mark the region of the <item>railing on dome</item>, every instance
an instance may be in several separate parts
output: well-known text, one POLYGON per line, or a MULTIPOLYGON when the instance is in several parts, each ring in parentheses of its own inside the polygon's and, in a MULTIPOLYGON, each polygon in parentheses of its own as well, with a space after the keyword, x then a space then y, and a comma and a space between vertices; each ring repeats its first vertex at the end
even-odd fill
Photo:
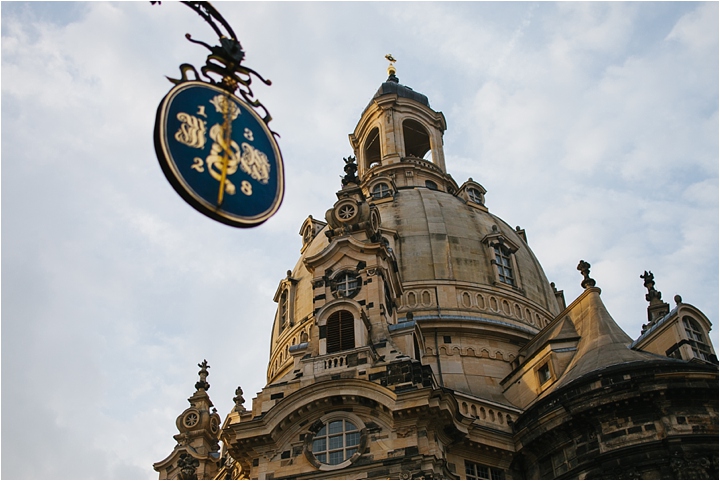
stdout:
POLYGON ((377 355, 371 345, 358 348, 314 357, 302 360, 303 363, 313 362, 313 371, 316 375, 326 373, 341 371, 353 367, 371 363, 377 359, 377 355))

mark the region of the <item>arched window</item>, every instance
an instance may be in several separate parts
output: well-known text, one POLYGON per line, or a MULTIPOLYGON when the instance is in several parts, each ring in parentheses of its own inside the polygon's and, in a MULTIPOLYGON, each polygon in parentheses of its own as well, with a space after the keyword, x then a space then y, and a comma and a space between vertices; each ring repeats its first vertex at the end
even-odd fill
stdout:
POLYGON ((412 119, 408 119, 403 122, 403 135, 405 143, 405 155, 411 157, 424 158, 430 149, 430 138, 424 126, 417 121, 412 119))
POLYGON ((327 354, 331 353, 355 348, 354 319, 351 313, 345 310, 341 310, 331 314, 327 321, 327 354))
POLYGON ((387 183, 382 182, 373 186, 372 191, 372 197, 375 199, 379 199, 387 197, 392 195, 392 191, 390 187, 387 183))
POLYGON ((712 352, 710 347, 706 341, 705 335, 702 329, 696 321, 690 317, 684 316, 682 320, 686 335, 689 341, 694 356, 707 361, 711 361, 712 356, 712 352))
POLYGON ((431 190, 438 190, 438 187, 436 183, 430 180, 426 180, 425 183, 426 187, 431 190))
POLYGON ((279 302, 279 332, 282 333, 286 326, 288 321, 288 291, 284 290, 281 295, 279 302))
POLYGON ((371 131, 366 140, 364 148, 366 168, 371 168, 381 160, 381 152, 379 134, 379 129, 376 127, 371 131))
POLYGON ((337 465, 351 458, 351 456, 357 452, 360 444, 360 429, 348 419, 338 419, 325 424, 313 438, 312 447, 312 452, 318 462, 331 465, 337 465))

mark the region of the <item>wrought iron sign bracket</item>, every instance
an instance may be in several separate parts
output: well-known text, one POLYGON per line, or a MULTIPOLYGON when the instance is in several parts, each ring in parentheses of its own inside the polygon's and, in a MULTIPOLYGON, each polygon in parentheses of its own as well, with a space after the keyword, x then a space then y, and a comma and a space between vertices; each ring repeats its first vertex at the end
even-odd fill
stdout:
POLYGON ((219 38, 219 46, 213 46, 185 35, 190 42, 206 47, 210 52, 199 74, 193 65, 186 63, 180 65, 181 79, 166 78, 175 85, 161 102, 157 113, 155 129, 155 148, 162 170, 172 186, 192 207, 209 217, 235 227, 251 227, 264 222, 278 210, 284 194, 284 167, 276 138, 280 135, 271 131, 268 124, 272 118, 262 103, 254 97, 251 85, 254 76, 266 85, 272 84, 255 71, 242 65, 245 53, 231 26, 208 1, 181 1, 207 22, 219 38), (188 78, 189 71, 194 73, 195 79, 188 78))

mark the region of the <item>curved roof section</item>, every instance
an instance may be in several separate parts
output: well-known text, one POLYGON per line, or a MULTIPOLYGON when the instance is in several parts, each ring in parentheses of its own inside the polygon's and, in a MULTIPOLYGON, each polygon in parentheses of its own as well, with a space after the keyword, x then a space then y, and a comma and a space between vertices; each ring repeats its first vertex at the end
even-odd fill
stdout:
POLYGON ((525 297, 541 306, 552 314, 558 314, 558 309, 554 294, 540 264, 528 246, 508 224, 498 217, 488 212, 468 206, 463 200, 449 193, 425 188, 399 189, 393 202, 378 204, 382 221, 382 227, 397 231, 398 241, 396 253, 403 283, 421 281, 434 282, 446 280, 486 286, 504 290, 510 288, 496 287, 494 251, 482 242, 483 237, 494 232, 493 227, 503 236, 519 247, 515 253, 521 290, 513 289, 514 292, 525 297))
POLYGON ((382 84, 373 97, 375 99, 381 96, 389 94, 396 94, 401 97, 412 99, 423 104, 428 107, 430 107, 428 97, 412 89, 397 82, 391 81, 387 81, 382 84))
POLYGON ((610 315, 600 297, 600 289, 592 287, 586 290, 568 314, 580 338, 575 355, 556 385, 552 391, 556 391, 588 374, 616 365, 634 362, 649 362, 656 363, 660 360, 669 361, 666 357, 630 349, 632 339, 621 329, 610 315))

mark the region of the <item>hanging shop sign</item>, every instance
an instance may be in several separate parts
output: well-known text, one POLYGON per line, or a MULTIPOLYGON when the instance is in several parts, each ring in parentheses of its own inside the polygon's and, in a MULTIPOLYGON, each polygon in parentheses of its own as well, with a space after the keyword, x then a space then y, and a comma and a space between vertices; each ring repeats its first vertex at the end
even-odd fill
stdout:
POLYGON ((190 7, 206 20, 219 36, 220 46, 213 47, 186 34, 187 39, 210 50, 205 66, 200 69, 200 75, 191 64, 181 64, 181 79, 168 79, 175 85, 162 100, 157 111, 154 135, 156 153, 163 172, 177 193, 198 211, 218 221, 234 227, 252 227, 264 222, 279 209, 284 193, 284 166, 276 138, 277 134, 268 127, 271 117, 263 105, 254 98, 250 85, 254 76, 267 85, 272 83, 241 64, 245 54, 229 25, 209 2, 181 2, 190 7), (216 22, 225 28, 226 34, 221 31, 216 22), (190 73, 194 74, 194 79, 187 78, 190 73))

